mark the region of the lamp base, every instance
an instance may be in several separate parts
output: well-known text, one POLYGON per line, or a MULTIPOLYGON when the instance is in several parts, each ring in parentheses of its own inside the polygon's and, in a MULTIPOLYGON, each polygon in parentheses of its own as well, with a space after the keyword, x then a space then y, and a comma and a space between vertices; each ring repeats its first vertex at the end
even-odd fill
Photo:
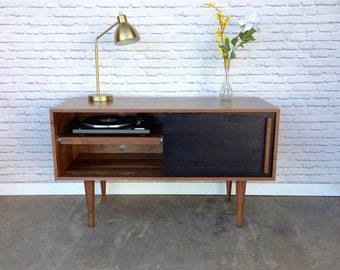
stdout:
POLYGON ((111 101, 113 100, 113 96, 109 94, 93 94, 88 96, 88 100, 91 102, 106 102, 111 101))

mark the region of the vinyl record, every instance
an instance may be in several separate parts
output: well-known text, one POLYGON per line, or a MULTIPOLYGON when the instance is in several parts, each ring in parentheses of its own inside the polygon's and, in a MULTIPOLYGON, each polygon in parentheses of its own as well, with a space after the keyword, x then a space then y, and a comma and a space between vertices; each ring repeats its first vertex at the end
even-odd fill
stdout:
POLYGON ((83 125, 93 128, 120 128, 127 127, 131 125, 133 121, 133 117, 126 116, 110 115, 96 115, 88 117, 83 121, 83 125))

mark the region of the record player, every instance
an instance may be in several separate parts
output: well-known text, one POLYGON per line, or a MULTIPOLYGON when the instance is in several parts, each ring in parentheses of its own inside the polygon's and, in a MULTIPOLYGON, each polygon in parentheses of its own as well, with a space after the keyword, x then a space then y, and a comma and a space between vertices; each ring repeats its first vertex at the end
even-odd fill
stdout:
POLYGON ((72 133, 80 135, 146 135, 151 133, 151 129, 153 120, 152 117, 143 114, 129 115, 93 115, 86 118, 82 121, 78 121, 72 128, 72 133))

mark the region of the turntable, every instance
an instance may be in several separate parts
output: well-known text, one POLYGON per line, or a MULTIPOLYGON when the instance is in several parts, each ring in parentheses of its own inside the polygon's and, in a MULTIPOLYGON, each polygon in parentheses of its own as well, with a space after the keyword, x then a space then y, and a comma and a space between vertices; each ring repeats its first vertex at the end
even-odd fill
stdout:
POLYGON ((90 116, 81 121, 78 122, 73 126, 72 131, 73 134, 84 135, 145 135, 150 134, 151 130, 152 122, 152 118, 143 114, 138 114, 136 115, 96 115, 90 116))

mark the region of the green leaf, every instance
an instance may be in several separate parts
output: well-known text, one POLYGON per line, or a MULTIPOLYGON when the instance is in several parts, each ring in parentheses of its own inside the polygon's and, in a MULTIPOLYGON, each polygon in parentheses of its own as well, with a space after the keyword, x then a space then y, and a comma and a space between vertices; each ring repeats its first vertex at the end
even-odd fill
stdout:
POLYGON ((249 30, 243 33, 240 33, 239 35, 241 40, 247 42, 255 40, 253 36, 252 36, 256 31, 256 30, 252 28, 252 29, 249 30))
POLYGON ((224 46, 226 50, 227 54, 230 50, 230 45, 229 40, 227 37, 225 40, 225 46, 224 46))
POLYGON ((249 32, 247 32, 243 35, 243 39, 241 40, 245 41, 248 40, 250 39, 248 38, 252 36, 247 33, 249 32))
POLYGON ((230 55, 230 59, 235 59, 236 57, 235 51, 234 53, 233 51, 230 55))
POLYGON ((255 40, 252 35, 257 31, 254 29, 250 29, 250 30, 245 32, 243 38, 244 42, 245 41, 255 40))
POLYGON ((237 41, 238 43, 238 36, 234 37, 231 41, 231 43, 235 48, 237 41))
POLYGON ((252 35, 257 32, 256 31, 253 27, 252 29, 251 29, 247 31, 246 32, 247 35, 252 35))

